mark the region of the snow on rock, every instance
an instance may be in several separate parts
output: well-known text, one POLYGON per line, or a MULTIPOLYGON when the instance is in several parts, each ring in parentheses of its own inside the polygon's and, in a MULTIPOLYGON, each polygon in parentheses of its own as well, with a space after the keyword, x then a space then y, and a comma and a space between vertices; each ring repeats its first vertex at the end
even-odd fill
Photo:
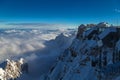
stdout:
POLYGON ((111 32, 117 32, 116 28, 112 27, 111 27, 107 29, 104 29, 106 30, 102 32, 99 36, 100 39, 102 39, 111 32))
MULTIPOLYGON (((7 59, 6 62, 6 66, 4 68, 0 68, 0 80, 4 80, 17 79, 19 76, 20 78, 20 76, 22 73, 22 66, 24 63, 24 59, 21 58, 20 60, 16 61, 11 60, 7 59)), ((1 65, 2 65, 2 64, 1 63, 1 65)))
POLYGON ((1 68, 0 69, 0 79, 3 80, 7 80, 5 79, 6 75, 5 76, 6 72, 1 68))
MULTIPOLYGON (((105 72, 107 71, 105 70, 112 70, 114 67, 111 69, 109 65, 115 65, 116 68, 116 65, 118 69, 119 65, 119 63, 115 64, 113 62, 113 56, 115 48, 113 45, 112 48, 110 48, 107 46, 103 44, 104 45, 99 46, 97 37, 101 38, 106 37, 110 32, 114 32, 118 31, 116 29, 118 28, 108 27, 110 26, 106 23, 103 22, 96 25, 92 25, 92 27, 89 27, 90 29, 83 29, 85 27, 85 25, 81 25, 81 27, 79 27, 78 32, 77 36, 73 41, 70 47, 65 50, 57 59, 57 61, 46 75, 42 75, 40 79, 41 80, 99 80, 119 80, 119 76, 115 78, 116 74, 113 72, 112 71, 112 77, 108 74, 111 74, 111 72, 109 71, 105 72), (101 28, 105 30, 104 31, 91 34, 90 35, 92 38, 91 37, 88 41, 87 37, 85 38, 80 35, 82 35, 86 34, 87 35, 93 31, 93 30, 97 30, 101 28), (79 31, 82 27, 83 30, 85 30, 84 32, 80 31, 79 31), (96 66, 91 65, 93 64, 96 64, 96 66), (104 70, 102 69, 106 68, 108 69, 104 70), (107 76, 105 75, 101 75, 103 74, 107 74, 107 76), (97 62, 92 62, 92 61, 96 61, 97 62), (96 38, 93 38, 94 36, 96 38), (102 72, 99 72, 100 71, 102 72)), ((119 46, 119 42, 118 41, 117 45, 119 46)), ((116 45, 116 43, 114 43, 115 45, 116 45)))
POLYGON ((119 40, 116 45, 116 47, 118 50, 119 52, 120 50, 120 40, 119 40))
POLYGON ((97 26, 100 27, 109 27, 110 25, 106 22, 100 22, 102 23, 98 23, 97 26))

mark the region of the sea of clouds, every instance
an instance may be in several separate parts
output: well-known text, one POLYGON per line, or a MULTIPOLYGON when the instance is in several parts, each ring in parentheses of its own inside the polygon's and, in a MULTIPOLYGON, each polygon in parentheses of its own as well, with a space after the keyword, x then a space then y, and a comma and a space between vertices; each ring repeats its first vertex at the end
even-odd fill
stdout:
POLYGON ((75 36, 75 30, 73 29, 58 29, 50 30, 30 29, 1 29, 0 32, 0 61, 1 63, 7 59, 10 59, 15 60, 21 58, 21 57, 25 59, 26 62, 28 62, 29 68, 29 74, 25 75, 22 76, 20 80, 26 80, 30 79, 31 80, 37 80, 40 76, 41 75, 48 72, 48 71, 55 62, 57 57, 58 56, 68 47, 69 47, 73 40, 75 36))

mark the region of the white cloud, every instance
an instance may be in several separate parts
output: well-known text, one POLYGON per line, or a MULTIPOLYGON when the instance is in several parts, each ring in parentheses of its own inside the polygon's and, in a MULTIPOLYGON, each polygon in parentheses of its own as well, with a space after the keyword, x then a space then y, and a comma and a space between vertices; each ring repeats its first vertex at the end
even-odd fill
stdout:
POLYGON ((45 23, 37 23, 33 22, 35 23, 29 22, 30 23, 26 22, 23 23, 19 22, 9 22, 3 25, 7 27, 7 28, 11 28, 24 29, 49 29, 53 30, 51 29, 65 28, 73 28, 74 26, 75 25, 67 24, 59 24, 45 23))
POLYGON ((55 61, 56 57, 57 56, 67 47, 69 46, 72 41, 73 37, 69 37, 74 33, 74 30, 60 29, 56 30, 41 30, 43 31, 36 29, 32 30, 26 29, 28 30, 15 30, 11 29, 13 30, 3 30, 0 34, 0 62, 1 62, 8 58, 9 59, 16 59, 22 57, 26 59, 29 63, 30 67, 30 75, 35 76, 38 74, 38 77, 40 77, 40 74, 44 73, 42 72, 47 72, 54 61, 55 61), (56 38, 60 33, 62 33, 66 36, 62 36, 62 35, 56 38))
POLYGON ((115 12, 120 13, 120 9, 115 9, 115 12))

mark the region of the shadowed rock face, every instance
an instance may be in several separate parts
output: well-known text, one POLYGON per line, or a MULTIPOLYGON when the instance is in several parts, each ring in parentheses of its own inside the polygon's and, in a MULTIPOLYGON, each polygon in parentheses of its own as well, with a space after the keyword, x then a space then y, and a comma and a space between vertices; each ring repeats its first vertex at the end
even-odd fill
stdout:
POLYGON ((120 49, 119 49, 120 45, 120 43, 118 42, 117 42, 120 38, 119 36, 117 41, 114 41, 116 39, 112 37, 114 39, 105 39, 107 40, 105 44, 103 41, 103 39, 98 39, 99 35, 101 35, 106 38, 109 34, 110 38, 113 34, 115 36, 109 29, 113 28, 115 29, 115 33, 118 34, 118 27, 108 26, 108 24, 103 22, 98 24, 92 25, 94 24, 88 25, 83 25, 79 26, 77 36, 73 41, 70 47, 65 50, 58 58, 58 59, 57 63, 53 66, 48 74, 41 76, 40 80, 96 80, 100 79, 100 75, 101 77, 101 79, 104 80, 108 79, 108 80, 112 79, 114 80, 118 80, 117 77, 119 78, 118 74, 116 77, 116 72, 112 71, 115 70, 119 70, 119 68, 117 69, 114 68, 120 67, 119 66, 120 63, 117 62, 115 63, 116 64, 112 63, 113 59, 113 54, 115 54, 114 56, 114 60, 116 57, 117 61, 118 61, 120 62, 120 56, 118 60, 118 55, 120 55, 120 49), (94 32, 93 34, 88 33, 93 31, 91 30, 95 28, 96 29, 97 27, 98 32, 94 32), (110 47, 107 45, 105 45, 109 42, 110 42, 114 44, 114 46, 110 47), (86 37, 82 36, 85 34, 90 34, 91 38, 89 39, 85 36, 86 37), (101 75, 99 74, 99 70, 101 70, 101 74, 105 74, 105 75, 101 75), (116 45, 119 45, 119 46, 119 47, 115 48, 116 45), (113 49, 117 49, 117 53, 115 50, 113 49), (112 74, 112 76, 111 76, 109 74, 113 73, 112 74), (111 66, 115 66, 111 68, 111 66), (100 46, 98 45, 103 44, 100 46), (99 68, 100 66, 101 68, 101 69, 99 68), (106 75, 109 75, 108 77, 106 75), (98 30, 101 29, 103 30, 98 30), (103 69, 105 68, 106 70, 103 69))

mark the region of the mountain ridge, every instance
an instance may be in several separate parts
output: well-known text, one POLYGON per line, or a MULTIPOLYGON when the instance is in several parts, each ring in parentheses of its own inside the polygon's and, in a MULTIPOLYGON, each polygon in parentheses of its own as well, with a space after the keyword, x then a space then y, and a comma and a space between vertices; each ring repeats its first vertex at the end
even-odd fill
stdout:
POLYGON ((119 57, 116 56, 120 54, 118 51, 120 50, 116 50, 119 44, 120 28, 116 27, 117 26, 108 25, 108 23, 103 22, 98 24, 93 24, 83 25, 83 24, 79 26, 78 31, 76 37, 73 41, 70 47, 65 50, 64 53, 59 56, 56 63, 51 69, 48 74, 41 76, 40 80, 119 80, 119 75, 118 75, 120 72, 118 71, 117 70, 115 74, 115 68, 119 69, 120 66, 118 65, 119 63, 119 57), (98 36, 102 34, 102 38, 98 36), (112 76, 109 75, 111 74, 112 76), (117 58, 114 58, 115 57, 117 58), (108 70, 110 71, 107 71, 108 70))

